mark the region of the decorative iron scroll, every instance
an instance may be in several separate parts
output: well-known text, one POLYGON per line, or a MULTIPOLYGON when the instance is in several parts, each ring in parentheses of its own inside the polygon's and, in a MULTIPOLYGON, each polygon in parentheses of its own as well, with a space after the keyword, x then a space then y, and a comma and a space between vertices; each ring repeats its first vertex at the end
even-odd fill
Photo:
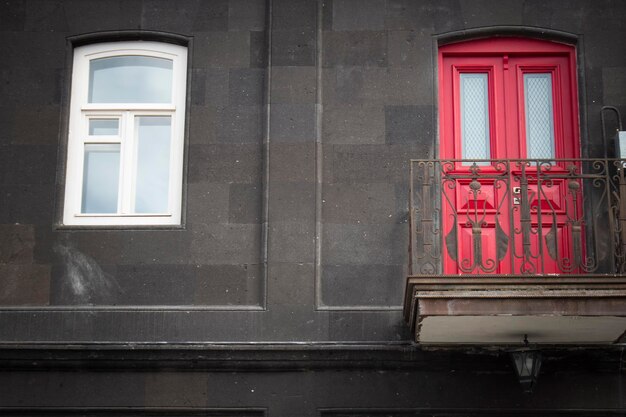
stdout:
POLYGON ((498 273, 531 275, 593 273, 620 274, 626 271, 626 175, 623 160, 558 159, 554 160, 411 160, 410 199, 410 274, 481 274, 498 273))

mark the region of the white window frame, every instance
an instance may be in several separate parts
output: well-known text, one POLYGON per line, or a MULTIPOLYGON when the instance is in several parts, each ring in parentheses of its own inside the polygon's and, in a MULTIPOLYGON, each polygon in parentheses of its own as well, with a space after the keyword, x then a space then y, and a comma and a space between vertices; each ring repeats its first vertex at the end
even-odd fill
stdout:
POLYGON ((99 226, 181 225, 184 143, 185 104, 187 77, 187 48, 173 44, 144 41, 101 43, 77 47, 74 51, 72 78, 63 221, 63 225, 99 226), (172 59, 172 103, 88 103, 89 79, 89 64, 92 59, 133 55, 172 59), (137 139, 134 132, 135 126, 135 118, 142 116, 171 116, 171 128, 168 205, 168 210, 163 213, 134 213, 134 181, 137 157, 136 153, 137 139), (117 213, 102 214, 82 213, 83 167, 85 145, 92 143, 120 143, 120 169, 117 213), (89 119, 115 119, 119 119, 119 136, 89 136, 89 119))

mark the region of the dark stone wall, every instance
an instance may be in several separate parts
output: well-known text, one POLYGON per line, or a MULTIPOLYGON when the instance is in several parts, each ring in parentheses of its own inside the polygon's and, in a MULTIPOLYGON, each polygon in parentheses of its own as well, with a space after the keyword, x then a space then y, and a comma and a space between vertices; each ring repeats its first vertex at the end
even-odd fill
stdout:
POLYGON ((88 0, 7 0, 0 2, 0 307, 0 414, 27 416, 390 416, 625 415, 622 351, 606 349, 596 354, 557 352, 546 358, 537 390, 532 396, 522 394, 505 352, 465 350, 429 351, 413 347, 400 310, 407 263, 408 159, 437 156, 436 48, 438 40, 452 32, 495 26, 493 34, 515 31, 550 37, 541 31, 563 31, 578 40, 581 146, 586 155, 603 155, 599 108, 615 104, 626 114, 626 2, 617 0, 88 0), (182 35, 190 39, 189 91, 187 113, 184 224, 181 228, 93 229, 61 227, 71 56, 70 38, 103 31, 157 31, 182 35), (143 348, 166 343, 165 353, 143 348))
POLYGON ((408 159, 437 156, 436 45, 441 36, 457 31, 503 26, 545 37, 539 29, 566 32, 578 41, 581 138, 583 151, 591 156, 603 154, 599 111, 603 105, 616 105, 626 113, 626 3, 608 0, 537 1, 393 0, 134 0, 30 1, 10 0, 0 3, 0 197, 0 340, 26 342, 123 342, 186 341, 209 342, 290 341, 385 342, 409 340, 400 312, 407 261, 408 229, 407 223, 408 159), (97 31, 161 31, 190 37, 187 154, 183 227, 153 230, 64 228, 59 226, 63 189, 71 51, 68 38, 97 31))

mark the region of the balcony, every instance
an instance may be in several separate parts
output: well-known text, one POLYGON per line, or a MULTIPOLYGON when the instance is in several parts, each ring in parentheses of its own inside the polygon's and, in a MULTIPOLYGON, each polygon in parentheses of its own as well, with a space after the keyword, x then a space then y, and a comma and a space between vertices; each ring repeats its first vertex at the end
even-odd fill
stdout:
POLYGON ((405 293, 404 314, 418 344, 519 344, 527 336, 531 342, 539 344, 609 344, 623 342, 626 326, 626 161, 611 159, 563 159, 559 160, 410 160, 410 215, 409 274, 405 293))

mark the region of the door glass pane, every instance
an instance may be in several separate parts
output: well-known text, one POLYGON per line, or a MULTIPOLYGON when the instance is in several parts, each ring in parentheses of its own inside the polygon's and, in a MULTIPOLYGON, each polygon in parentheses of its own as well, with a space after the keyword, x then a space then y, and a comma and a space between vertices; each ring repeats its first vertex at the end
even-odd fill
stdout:
POLYGON ((169 189, 169 172, 171 128, 171 117, 151 116, 136 117, 137 147, 137 164, 135 188, 135 213, 168 213, 169 189))
POLYGON ((84 165, 81 213, 116 213, 118 204, 119 163, 120 163, 120 144, 86 144, 84 154, 84 165))
POLYGON ((103 135, 107 135, 118 136, 119 128, 119 119, 89 119, 89 135, 94 136, 103 135))
POLYGON ((538 73, 528 74, 524 74, 524 88, 526 124, 526 136, 527 154, 528 158, 554 158, 555 154, 554 149, 554 125, 552 91, 552 79, 550 73, 538 73))
MULTIPOLYGON (((460 75, 460 99, 462 156, 463 159, 490 159, 489 134, 489 111, 488 88, 488 74, 484 73, 466 73, 460 75)), ((486 162, 481 162, 480 165, 489 164, 486 162)))
POLYGON ((120 56, 90 60, 89 97, 89 103, 170 103, 172 90, 172 61, 167 59, 142 56, 120 56))

